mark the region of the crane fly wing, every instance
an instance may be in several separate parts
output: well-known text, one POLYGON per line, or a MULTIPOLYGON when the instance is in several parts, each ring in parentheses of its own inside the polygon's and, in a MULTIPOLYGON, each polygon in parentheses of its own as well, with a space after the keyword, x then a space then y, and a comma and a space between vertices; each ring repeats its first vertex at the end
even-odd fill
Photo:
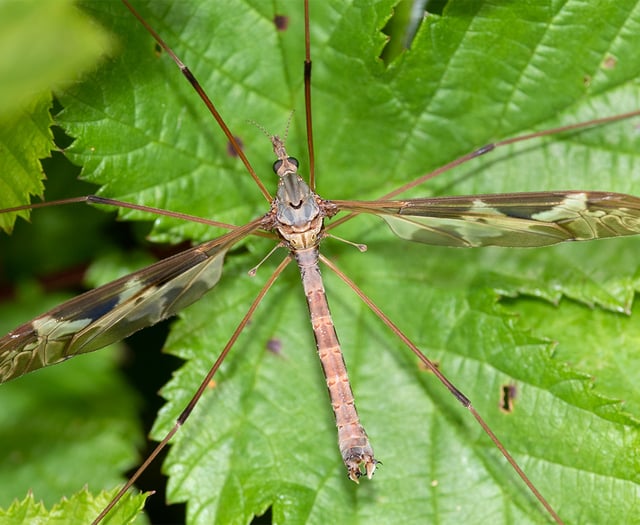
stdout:
POLYGON ((0 381, 3 382, 40 368, 63 361, 77 354, 93 351, 123 339, 137 331, 174 315, 181 309, 193 303, 216 285, 221 276, 224 257, 230 247, 246 235, 259 228, 261 218, 227 234, 189 249, 72 299, 19 327, 0 339, 0 381))
POLYGON ((592 192, 558 191, 445 197, 391 201, 356 202, 352 201, 331 201, 344 211, 375 213, 385 220, 393 232, 401 238, 426 244, 457 247, 501 246, 506 247, 534 247, 550 245, 563 242, 632 235, 640 233, 640 198, 624 194, 605 192, 592 192))

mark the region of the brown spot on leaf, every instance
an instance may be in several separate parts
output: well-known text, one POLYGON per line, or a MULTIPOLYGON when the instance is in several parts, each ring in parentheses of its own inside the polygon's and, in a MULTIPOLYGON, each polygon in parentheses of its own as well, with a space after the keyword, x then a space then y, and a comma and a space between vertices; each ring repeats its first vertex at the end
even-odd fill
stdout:
POLYGON ((615 68, 617 64, 617 59, 610 55, 608 55, 604 60, 602 64, 603 69, 611 70, 615 68))
MULTIPOLYGON (((421 361, 419 361, 418 365, 419 369, 424 371, 431 372, 431 370, 421 361)), ((432 361, 432 362, 436 369, 439 369, 439 362, 437 361, 432 361)))
MULTIPOLYGON (((238 153, 234 147, 234 146, 229 140, 227 143, 227 154, 231 157, 238 157, 238 153)), ((234 136, 234 138, 237 144, 242 151, 244 146, 242 141, 238 136, 234 136)))
POLYGON ((514 402, 517 396, 517 389, 514 383, 501 386, 501 390, 500 401, 499 406, 501 411, 505 413, 509 413, 513 412, 514 408, 514 402))
POLYGON ((289 17, 284 15, 280 15, 276 14, 273 19, 274 24, 277 30, 280 31, 284 31, 288 28, 289 22, 289 17))
POLYGON ((282 342, 280 339, 276 338, 272 338, 267 341, 266 348, 268 351, 277 355, 280 355, 282 350, 282 342))

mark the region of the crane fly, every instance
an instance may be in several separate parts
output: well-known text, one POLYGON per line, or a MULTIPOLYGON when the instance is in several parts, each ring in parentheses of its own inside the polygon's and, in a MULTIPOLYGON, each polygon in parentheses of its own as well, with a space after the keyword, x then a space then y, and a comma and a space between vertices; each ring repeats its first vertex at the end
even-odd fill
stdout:
MULTIPOLYGON (((313 359, 304 302, 294 275, 280 275, 280 286, 252 315, 251 322, 189 421, 189 429, 177 434, 167 468, 174 476, 171 498, 188 502, 193 521, 243 521, 273 505, 274 514, 295 520, 373 518, 381 521, 438 519, 457 521, 473 512, 481 523, 499 509, 519 523, 544 521, 544 512, 463 412, 385 329, 376 324, 361 303, 347 298, 334 275, 324 272, 363 420, 385 469, 373 483, 350 487, 331 437, 332 418, 325 413, 326 396, 313 359), (283 329, 280 318, 306 331, 283 329), (273 340, 281 342, 276 353, 266 349, 273 340)), ((435 244, 533 246, 571 238, 575 229, 565 220, 577 211, 597 214, 578 237, 623 235, 636 232, 636 197, 583 191, 488 196, 491 191, 605 187, 638 195, 637 171, 629 168, 623 181, 601 168, 591 180, 586 173, 560 173, 547 167, 534 175, 500 174, 505 164, 520 166, 555 161, 554 142, 517 149, 502 148, 504 159, 496 152, 487 174, 474 173, 476 164, 440 177, 419 190, 439 197, 451 193, 473 196, 409 200, 402 204, 372 201, 430 169, 486 142, 496 133, 487 122, 510 107, 508 96, 491 119, 478 115, 441 129, 439 123, 452 106, 436 106, 422 112, 412 106, 422 99, 389 100, 383 86, 401 87, 403 77, 389 78, 374 61, 363 65, 341 38, 350 34, 337 25, 336 16, 354 32, 359 8, 335 3, 332 10, 313 5, 314 44, 328 55, 314 61, 314 112, 319 153, 316 164, 318 191, 357 196, 363 201, 327 201, 344 210, 381 213, 398 236, 435 244), (378 141, 359 152, 352 136, 383 138, 403 112, 415 117, 413 133, 395 135, 384 149, 378 141), (358 97, 342 99, 354 86, 340 86, 344 62, 350 56, 370 107, 365 114, 358 97), (561 210, 566 230, 528 222, 533 209, 539 220, 554 221, 561 210), (381 92, 375 92, 358 75, 379 76, 381 92), (424 221, 440 213, 438 229, 424 221), (460 138, 448 152, 449 135, 460 138), (605 229, 601 215, 613 218, 605 229), (507 207, 512 220, 502 218, 507 207)), ((552 281, 534 288, 533 263, 548 271, 558 267, 557 259, 603 262, 602 248, 560 247, 529 255, 521 250, 480 252, 433 248, 392 240, 387 229, 361 217, 343 225, 339 234, 383 253, 359 282, 409 336, 468 394, 498 434, 512 426, 507 448, 519 454, 536 486, 552 500, 563 490, 559 511, 566 521, 597 522, 598 509, 586 508, 593 495, 578 496, 584 484, 618 482, 618 497, 605 512, 620 506, 638 486, 588 454, 587 442, 605 432, 614 443, 635 431, 621 413, 615 425, 592 408, 593 397, 570 394, 563 387, 585 385, 585 377, 555 365, 545 357, 545 341, 509 326, 490 305, 496 300, 486 277, 501 273, 524 281, 493 286, 513 295, 523 291, 551 298, 554 286, 582 301, 602 306, 607 300, 593 291, 581 296, 569 284, 552 281), (512 414, 499 411, 501 387, 515 384, 519 398, 512 414), (565 444, 561 451, 584 447, 587 465, 548 446, 558 440, 565 444), (568 488, 557 484, 578 471, 584 476, 568 488), (539 371, 542 362, 552 368, 553 381, 539 371)), ((81 86, 60 95, 68 131, 79 137, 77 125, 86 132, 68 155, 108 180, 115 197, 203 216, 220 208, 220 222, 241 224, 266 212, 259 192, 251 192, 248 177, 233 174, 236 158, 227 154, 226 142, 208 131, 197 100, 182 87, 144 33, 119 5, 91 4, 92 13, 128 40, 122 57, 93 80, 116 78, 113 99, 93 110, 116 128, 102 151, 90 128, 91 116, 79 123, 77 110, 102 83, 93 84, 86 93, 81 86), (166 180, 130 177, 157 160, 154 175, 166 180), (179 156, 175 163, 164 164, 168 148, 179 156)), ((257 5, 252 9, 237 6, 223 17, 211 6, 192 17, 190 8, 176 6, 156 13, 149 6, 142 12, 193 68, 221 60, 201 82, 224 94, 223 115, 266 103, 249 116, 259 122, 272 122, 302 103, 301 59, 293 60, 289 53, 300 52, 301 12, 286 3, 267 15, 257 5), (224 48, 224 57, 212 58, 216 46, 198 48, 192 33, 204 34, 204 26, 216 28, 214 42, 226 42, 244 26, 258 47, 224 48), (264 68, 269 79, 251 77, 264 68), (290 23, 273 23, 284 12, 290 23), (262 82, 269 82, 269 92, 256 90, 262 82), (273 88, 282 81, 289 90, 273 88)), ((249 304, 262 285, 243 275, 268 249, 265 240, 258 239, 245 250, 227 251, 223 278, 210 295, 185 313, 170 344, 192 359, 163 393, 171 400, 154 435, 161 437, 185 405, 212 362, 214 349, 222 347, 242 316, 239 304, 249 304)), ((568 116, 601 102, 606 108, 608 92, 626 84, 614 75, 607 91, 604 67, 599 62, 578 69, 582 85, 601 86, 603 102, 596 95, 583 105, 573 102, 583 95, 545 92, 545 106, 568 107, 568 116)), ((600 132, 611 142, 610 130, 569 134, 556 144, 584 170, 579 151, 600 132)), ((177 226, 166 216, 158 220, 156 238, 204 238, 203 225, 177 226)), ((322 248, 337 258, 341 267, 356 270, 368 256, 335 241, 325 240, 322 248)), ((304 168, 303 124, 296 115, 286 145, 304 168)), ((246 152, 260 149, 265 137, 241 121, 239 128, 246 152)), ((553 120, 556 109, 524 118, 514 111, 512 130, 553 120)), ((603 455, 624 458, 630 447, 620 446, 603 455)), ((368 37, 355 43, 374 49, 381 41, 368 37)), ((278 263, 273 255, 259 270, 259 276, 278 263)), ((438 97, 426 80, 423 87, 434 105, 438 97)), ((617 128, 623 135, 634 133, 632 124, 617 128)), ((384 15, 367 29, 374 35, 384 15)), ((222 238, 240 240, 239 229, 222 238)), ((452 8, 444 22, 458 21, 452 8)), ((374 470, 370 459, 359 473, 374 470)))

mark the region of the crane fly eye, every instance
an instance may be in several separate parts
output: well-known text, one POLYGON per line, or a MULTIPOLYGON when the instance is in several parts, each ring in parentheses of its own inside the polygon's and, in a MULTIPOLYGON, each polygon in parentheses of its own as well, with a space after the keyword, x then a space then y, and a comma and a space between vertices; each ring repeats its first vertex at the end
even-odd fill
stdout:
MULTIPOLYGON (((279 159, 274 162, 273 167, 273 171, 277 174, 279 169, 282 165, 283 161, 279 159)), ((297 169, 299 167, 299 163, 297 159, 293 157, 287 157, 287 161, 294 165, 297 169)))

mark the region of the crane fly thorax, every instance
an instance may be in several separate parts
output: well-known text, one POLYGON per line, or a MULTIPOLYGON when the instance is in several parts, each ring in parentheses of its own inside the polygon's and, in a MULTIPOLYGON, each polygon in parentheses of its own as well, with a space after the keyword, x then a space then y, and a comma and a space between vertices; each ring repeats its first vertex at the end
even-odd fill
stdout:
POLYGON ((317 245, 320 237, 320 233, 323 227, 323 220, 316 196, 305 182, 295 173, 289 172, 280 178, 278 189, 274 203, 275 211, 275 228, 283 240, 293 249, 300 249, 312 247, 317 245))
POLYGON ((323 226, 323 217, 319 204, 319 199, 304 180, 298 174, 298 161, 293 157, 288 156, 283 141, 277 136, 271 136, 273 149, 277 158, 272 168, 279 178, 279 182, 276 197, 272 204, 273 227, 291 249, 301 249, 314 247, 318 244, 323 226))

